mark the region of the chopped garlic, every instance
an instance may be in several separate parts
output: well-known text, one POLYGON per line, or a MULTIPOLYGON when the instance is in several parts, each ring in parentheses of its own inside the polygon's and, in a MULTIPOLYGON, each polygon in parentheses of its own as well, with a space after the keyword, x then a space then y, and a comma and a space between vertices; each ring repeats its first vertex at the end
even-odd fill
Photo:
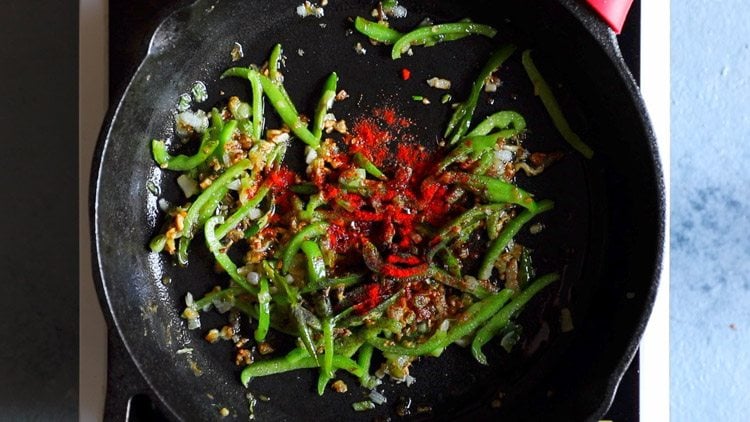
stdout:
POLYGON ((364 55, 366 54, 366 50, 359 41, 358 41, 354 47, 355 52, 360 55, 364 55))
POLYGON ((304 18, 308 16, 313 16, 317 18, 320 18, 324 16, 324 10, 323 8, 312 3, 308 1, 306 1, 300 5, 296 8, 296 12, 300 17, 304 18))
POLYGON ((234 42, 233 47, 230 54, 231 54, 232 60, 234 62, 239 60, 244 56, 243 49, 242 45, 238 42, 234 42))
POLYGON ((431 78, 426 81, 429 86, 435 88, 439 89, 448 90, 451 88, 451 81, 446 79, 435 77, 431 78))

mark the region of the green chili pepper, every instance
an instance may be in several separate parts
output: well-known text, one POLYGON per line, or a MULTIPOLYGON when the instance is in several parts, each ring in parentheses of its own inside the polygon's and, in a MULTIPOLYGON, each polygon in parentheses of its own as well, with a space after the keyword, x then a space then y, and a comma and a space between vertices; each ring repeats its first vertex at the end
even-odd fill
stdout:
MULTIPOLYGON (((253 378, 281 373, 301 369, 314 368, 319 366, 317 361, 313 358, 309 356, 299 358, 295 360, 286 359, 285 357, 280 358, 257 361, 245 367, 241 373, 240 377, 242 384, 246 387, 253 378)), ((336 369, 342 369, 357 377, 361 377, 362 373, 362 369, 350 358, 340 355, 334 355, 333 360, 333 367, 336 369)))
POLYGON ((538 205, 529 193, 511 183, 493 177, 466 173, 454 172, 446 172, 443 180, 452 183, 456 183, 478 195, 482 196, 486 200, 493 203, 510 203, 519 205, 531 211, 535 211, 538 205))
POLYGON ((455 277, 460 277, 462 276, 461 272, 462 268, 461 262, 459 260, 451 250, 450 248, 443 248, 440 252, 440 256, 446 269, 447 269, 448 273, 455 277))
POLYGON ((435 37, 450 34, 476 34, 483 35, 489 38, 493 38, 497 31, 493 28, 489 26, 470 22, 458 22, 454 23, 440 24, 415 29, 403 35, 394 43, 391 56, 394 60, 400 58, 402 53, 406 52, 412 45, 423 45, 428 42, 435 42, 435 37))
POLYGON ((162 234, 155 236, 151 241, 149 245, 149 246, 152 252, 158 253, 162 251, 165 247, 167 238, 164 234, 162 234))
POLYGON ((415 356, 419 356, 431 354, 438 349, 443 349, 452 343, 476 330, 480 325, 490 318, 509 300, 513 293, 511 289, 505 289, 497 294, 488 297, 470 306, 459 318, 458 322, 451 326, 447 331, 440 335, 434 335, 425 342, 413 347, 409 347, 390 344, 387 340, 380 338, 371 338, 366 340, 376 348, 384 352, 400 355, 415 356))
POLYGON ((477 159, 485 153, 492 152, 493 148, 501 137, 497 134, 481 135, 468 137, 463 140, 460 145, 456 146, 440 163, 437 168, 437 172, 442 172, 449 166, 454 163, 463 161, 469 158, 473 160, 477 159))
POLYGON ((466 227, 484 218, 493 213, 500 212, 505 208, 505 204, 490 204, 486 205, 478 206, 468 210, 456 218, 450 223, 445 226, 438 232, 430 243, 432 246, 426 255, 427 261, 431 262, 437 252, 462 233, 466 227))
POLYGON ((216 235, 220 240, 224 237, 240 223, 244 219, 247 217, 251 210, 255 209, 264 198, 271 188, 267 184, 263 184, 258 190, 256 194, 252 198, 242 205, 230 216, 226 220, 216 231, 216 235))
POLYGON ((308 280, 310 283, 317 284, 322 280, 326 278, 326 271, 320 247, 315 241, 305 240, 301 243, 300 247, 307 258, 308 276, 308 280))
POLYGON ((361 280, 363 276, 359 274, 355 274, 336 278, 327 278, 318 280, 318 282, 314 283, 309 283, 304 287, 300 291, 301 294, 305 294, 324 289, 330 287, 335 287, 340 286, 344 287, 349 286, 356 284, 361 280))
POLYGON ((390 297, 384 300, 374 308, 362 315, 354 315, 342 320, 336 324, 339 326, 349 328, 365 324, 365 321, 378 321, 380 316, 403 294, 403 290, 399 290, 390 297))
POLYGON ((361 153, 357 151, 353 157, 355 164, 365 170, 369 174, 374 177, 381 180, 387 180, 387 176, 383 172, 361 153))
POLYGON ((281 62, 282 50, 282 45, 277 43, 272 50, 269 58, 268 65, 269 77, 274 81, 281 82, 281 76, 279 72, 281 62))
POLYGON ((172 156, 168 153, 164 141, 154 139, 152 142, 152 153, 154 160, 158 163, 161 168, 177 171, 185 171, 195 168, 204 162, 217 148, 220 143, 218 139, 212 139, 210 130, 206 130, 202 135, 201 143, 197 153, 191 156, 183 155, 172 156))
POLYGON ((293 192, 299 194, 313 195, 319 192, 319 189, 312 183, 301 183, 290 186, 289 189, 293 192))
POLYGON ((493 240, 488 249, 478 271, 478 278, 482 280, 488 280, 491 274, 495 263, 507 245, 526 223, 539 214, 553 209, 554 203, 549 200, 544 200, 539 202, 535 208, 525 210, 508 223, 502 230, 496 239, 493 240))
POLYGON ((332 319, 328 316, 322 320, 324 353, 318 383, 318 394, 323 395, 325 387, 333 375, 334 346, 333 333, 333 324, 332 319))
POLYGON ((293 104, 287 96, 282 92, 282 84, 277 84, 264 75, 258 74, 264 91, 272 105, 286 125, 291 129, 294 134, 311 147, 316 147, 321 143, 309 130, 296 111, 293 104))
POLYGON ((533 267, 531 253, 529 249, 525 247, 523 247, 518 263, 519 268, 518 273, 519 285, 522 287, 526 286, 531 280, 534 276, 535 271, 533 267))
POLYGON ((582 141, 580 137, 572 130, 548 84, 546 82, 532 60, 530 50, 525 50, 522 54, 522 63, 530 79, 534 86, 535 94, 539 96, 544 106, 551 118, 556 128, 570 146, 574 148, 586 158, 591 159, 594 153, 592 149, 582 141))
POLYGON ((403 34, 378 22, 373 22, 358 16, 355 19, 355 28, 361 33, 373 40, 387 44, 393 44, 399 40, 403 35, 403 34))
POLYGON ((321 194, 310 196, 310 199, 304 209, 298 213, 301 220, 308 221, 313 221, 316 216, 316 209, 320 206, 325 204, 325 201, 321 194))
POLYGON ((304 241, 319 237, 327 233, 328 224, 324 222, 315 222, 306 226, 297 233, 290 241, 284 249, 282 256, 282 270, 284 273, 288 273, 293 261, 294 256, 296 255, 304 241))
POLYGON ((370 375, 369 370, 371 363, 374 347, 368 343, 364 343, 358 352, 357 361, 358 366, 362 369, 363 373, 360 378, 360 382, 363 387, 368 388, 374 388, 373 381, 373 377, 370 375))
POLYGON ((204 207, 209 205, 212 209, 216 207, 225 194, 227 186, 231 181, 252 166, 252 162, 246 158, 238 162, 229 168, 198 196, 188 210, 183 222, 182 236, 179 241, 178 254, 177 253, 178 262, 183 265, 187 264, 187 250, 195 230, 195 226, 198 221, 204 207))
POLYGON ((252 96, 253 106, 252 104, 253 114, 253 129, 252 138, 259 141, 262 137, 264 124, 265 120, 263 115, 264 111, 263 90, 261 83, 261 75, 257 70, 250 69, 248 73, 248 78, 251 84, 252 96))
POLYGON ((476 333, 471 346, 472 354, 480 364, 488 365, 486 357, 481 350, 482 346, 490 340, 501 330, 507 325, 511 316, 516 313, 535 295, 544 288, 553 282, 559 279, 558 273, 552 273, 541 277, 536 280, 519 294, 506 306, 501 309, 476 333))
POLYGON ((324 85, 324 88, 315 113, 313 123, 313 136, 320 141, 323 132, 325 115, 332 106, 336 95, 336 93, 338 78, 337 74, 333 71, 327 79, 324 85))
POLYGON ((224 221, 222 216, 216 216, 209 219, 204 226, 204 232, 207 246, 214 256, 217 262, 227 273, 234 282, 252 294, 257 295, 259 290, 256 287, 249 284, 246 279, 237 272, 237 267, 231 260, 226 253, 222 251, 223 247, 216 236, 214 227, 224 221))
POLYGON ((270 321, 270 308, 271 296, 269 292, 269 286, 268 279, 262 276, 259 281, 259 291, 257 296, 258 302, 258 325, 254 333, 254 337, 257 342, 261 342, 265 340, 269 329, 270 321))
POLYGON ((243 288, 239 287, 229 287, 224 289, 216 291, 212 291, 206 294, 200 299, 195 301, 194 305, 197 309, 201 310, 207 306, 212 304, 214 300, 226 298, 228 296, 233 296, 241 294, 247 291, 243 288))
POLYGON ((436 267, 430 267, 430 275, 433 280, 440 282, 440 283, 470 294, 480 299, 484 299, 494 293, 492 289, 484 285, 481 281, 474 278, 465 277, 465 278, 453 276, 453 275, 436 267))
POLYGON ((472 174, 479 175, 486 175, 487 172, 492 166, 494 162, 494 154, 491 150, 481 155, 477 162, 475 167, 471 170, 472 174))
POLYGON ((482 69, 474 82, 469 96, 455 111, 448 125, 444 135, 446 138, 450 138, 450 144, 457 142, 468 130, 471 124, 471 120, 479 99, 480 94, 487 78, 500 67, 505 60, 511 56, 516 49, 515 45, 507 45, 493 52, 487 63, 482 69))
POLYGON ((506 139, 516 135, 522 132, 526 129, 526 122, 522 115, 514 111, 500 111, 489 116, 468 133, 467 137, 486 135, 490 133, 494 128, 502 131, 495 134, 500 138, 506 139))

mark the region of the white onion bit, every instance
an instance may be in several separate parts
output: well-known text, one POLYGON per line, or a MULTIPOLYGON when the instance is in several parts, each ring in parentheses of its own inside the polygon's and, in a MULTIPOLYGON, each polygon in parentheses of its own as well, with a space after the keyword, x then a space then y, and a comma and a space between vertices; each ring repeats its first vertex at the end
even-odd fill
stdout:
POLYGON ((250 284, 257 285, 259 282, 259 274, 256 272, 248 272, 246 278, 250 284))

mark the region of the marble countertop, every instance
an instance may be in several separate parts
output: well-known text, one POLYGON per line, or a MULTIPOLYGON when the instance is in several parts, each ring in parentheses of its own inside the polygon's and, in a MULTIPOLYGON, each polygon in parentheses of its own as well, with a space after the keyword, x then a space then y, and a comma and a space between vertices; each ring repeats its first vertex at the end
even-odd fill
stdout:
POLYGON ((708 4, 698 0, 673 1, 672 18, 672 190, 673 194, 671 250, 672 254, 671 289, 671 362, 672 414, 675 421, 747 421, 750 410, 750 261, 750 178, 745 159, 750 159, 747 136, 750 131, 750 28, 747 24, 748 12, 746 1, 733 0, 708 4))

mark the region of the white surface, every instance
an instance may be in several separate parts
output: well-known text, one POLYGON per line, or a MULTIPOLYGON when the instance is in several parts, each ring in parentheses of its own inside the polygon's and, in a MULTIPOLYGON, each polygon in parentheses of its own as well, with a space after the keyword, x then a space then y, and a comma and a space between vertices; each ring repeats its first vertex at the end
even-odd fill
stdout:
POLYGON ((80 345, 79 356, 79 419, 86 422, 102 420, 106 387, 106 327, 96 294, 92 277, 90 250, 88 215, 88 183, 93 153, 100 127, 108 105, 107 18, 107 2, 103 0, 80 0, 79 53, 79 237, 80 241, 79 252, 80 284, 79 289, 80 345))
POLYGON ((670 11, 669 1, 652 1, 644 0, 641 4, 641 90, 655 130, 660 152, 664 174, 667 204, 666 211, 666 230, 664 256, 661 279, 653 312, 640 346, 640 420, 645 422, 658 421, 670 421, 669 367, 669 270, 670 258, 669 254, 670 202, 670 11))
MULTIPOLYGON (((81 0, 80 4, 79 149, 79 173, 80 301, 80 393, 79 415, 82 422, 102 420, 106 385, 106 328, 92 281, 88 216, 88 182, 93 151, 108 104, 107 17, 107 2, 103 0, 81 0)), ((669 1, 642 1, 641 87, 658 139, 669 199, 669 32, 669 1)), ((640 381, 641 421, 669 421, 669 247, 665 251, 662 279, 653 313, 642 342, 640 352, 640 381)), ((669 207, 667 207, 667 229, 669 226, 669 207)), ((665 245, 669 245, 669 229, 665 245)))

